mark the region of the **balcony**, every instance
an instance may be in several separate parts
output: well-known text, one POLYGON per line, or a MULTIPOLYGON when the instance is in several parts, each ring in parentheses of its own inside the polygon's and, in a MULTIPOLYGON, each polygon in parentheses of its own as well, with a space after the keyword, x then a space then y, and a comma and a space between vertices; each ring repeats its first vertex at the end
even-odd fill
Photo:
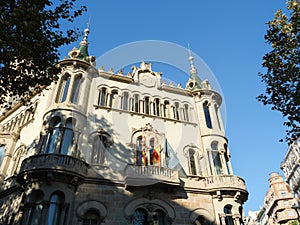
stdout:
POLYGON ((35 155, 25 159, 22 163, 19 174, 26 174, 26 176, 31 176, 35 177, 37 176, 42 177, 43 172, 46 173, 48 177, 54 173, 57 175, 61 174, 64 175, 71 175, 72 177, 83 178, 87 176, 89 165, 85 162, 80 159, 70 156, 66 155, 52 154, 44 154, 40 155, 35 155))
POLYGON ((142 186, 151 185, 157 183, 179 184, 179 180, 178 171, 167 168, 155 166, 149 166, 131 165, 127 165, 125 169, 126 180, 126 184, 129 186, 142 186))
POLYGON ((209 189, 216 189, 227 188, 225 189, 232 188, 246 190, 246 185, 244 180, 240 177, 233 175, 216 175, 218 176, 213 176, 205 177, 201 180, 199 181, 203 183, 204 188, 209 189))

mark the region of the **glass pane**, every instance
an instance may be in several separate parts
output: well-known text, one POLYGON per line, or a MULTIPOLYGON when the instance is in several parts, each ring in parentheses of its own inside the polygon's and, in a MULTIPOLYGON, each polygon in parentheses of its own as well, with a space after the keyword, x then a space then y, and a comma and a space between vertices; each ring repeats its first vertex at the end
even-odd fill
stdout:
POLYGON ((204 111, 205 117, 207 128, 211 128, 210 129, 212 128, 212 124, 211 120, 210 113, 209 109, 208 104, 206 101, 203 105, 203 109, 204 111))
POLYGON ((64 131, 62 141, 60 154, 67 155, 71 155, 72 152, 71 152, 73 144, 74 134, 72 127, 72 121, 70 120, 68 121, 67 121, 65 130, 64 131))
POLYGON ((139 209, 135 210, 135 211, 133 215, 133 225, 146 225, 147 223, 147 212, 143 209, 139 209))
POLYGON ((47 221, 47 225, 59 225, 60 213, 61 212, 59 208, 59 204, 61 203, 61 198, 56 194, 55 194, 51 196, 49 209, 48 214, 47 221))
POLYGON ((0 146, 0 167, 2 163, 5 155, 5 146, 3 145, 4 146, 0 146))
POLYGON ((55 151, 57 147, 59 140, 59 139, 61 135, 60 125, 61 125, 60 121, 58 121, 54 123, 54 126, 52 132, 49 132, 48 135, 46 144, 47 148, 45 152, 48 153, 55 153, 55 151))
POLYGON ((75 78, 73 86, 71 98, 71 102, 76 104, 78 101, 79 94, 81 81, 81 76, 79 76, 75 78))
POLYGON ((64 102, 66 100, 67 96, 70 83, 70 76, 66 76, 63 81, 62 85, 61 96, 60 102, 64 102))

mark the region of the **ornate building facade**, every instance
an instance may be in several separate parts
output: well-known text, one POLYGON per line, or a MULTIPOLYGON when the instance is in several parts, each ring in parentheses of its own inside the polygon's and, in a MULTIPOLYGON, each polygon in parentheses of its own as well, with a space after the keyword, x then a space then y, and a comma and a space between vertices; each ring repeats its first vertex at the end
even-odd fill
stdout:
POLYGON ((284 181, 282 176, 275 172, 271 173, 269 178, 270 188, 267 192, 264 201, 264 207, 265 211, 264 212, 268 219, 268 224, 272 225, 283 224, 290 224, 291 221, 297 221, 298 217, 297 211, 293 207, 295 204, 295 199, 293 193, 290 188, 288 184, 284 181))
POLYGON ((190 76, 185 88, 164 83, 161 73, 152 71, 151 63, 142 62, 139 67, 133 66, 132 72, 125 75, 121 71, 117 73, 95 68, 94 58, 87 54, 87 31, 79 49, 74 48, 69 54, 70 58, 58 62, 57 66, 61 68, 60 78, 41 93, 33 97, 28 105, 15 104, 0 117, 0 148, 1 160, 0 175, 1 179, 0 194, 0 224, 37 225, 45 224, 50 225, 135 224, 154 224, 158 225, 177 224, 197 224, 236 225, 243 224, 243 203, 249 198, 244 180, 234 174, 231 165, 230 154, 219 108, 222 102, 221 95, 211 88, 209 82, 200 80, 191 55, 190 60, 191 67, 190 76))
POLYGON ((299 205, 300 203, 300 152, 300 140, 298 139, 291 144, 288 149, 283 162, 281 164, 281 168, 284 173, 287 182, 291 188, 297 200, 297 205, 299 205))

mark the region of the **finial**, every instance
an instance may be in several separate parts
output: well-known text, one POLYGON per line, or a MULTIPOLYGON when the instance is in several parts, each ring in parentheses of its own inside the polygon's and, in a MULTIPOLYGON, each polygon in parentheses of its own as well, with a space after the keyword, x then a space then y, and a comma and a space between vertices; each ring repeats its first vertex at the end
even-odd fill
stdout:
POLYGON ((88 40, 87 42, 89 32, 91 32, 89 30, 90 26, 91 22, 90 24, 91 17, 90 16, 88 23, 87 22, 87 27, 84 31, 84 37, 80 44, 82 45, 83 44, 88 44, 88 40))
POLYGON ((191 67, 190 72, 193 73, 191 72, 197 73, 197 71, 194 65, 193 59, 194 59, 192 55, 192 53, 190 49, 190 45, 188 42, 188 51, 189 55, 190 67, 191 67))

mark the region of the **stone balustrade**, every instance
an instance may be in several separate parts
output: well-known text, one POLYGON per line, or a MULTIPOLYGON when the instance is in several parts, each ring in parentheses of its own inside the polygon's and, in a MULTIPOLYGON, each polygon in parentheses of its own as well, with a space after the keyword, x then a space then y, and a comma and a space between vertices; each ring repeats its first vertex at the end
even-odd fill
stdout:
POLYGON ((89 165, 85 162, 80 159, 70 156, 66 155, 52 154, 40 154, 42 155, 37 155, 31 156, 28 158, 24 159, 21 166, 20 172, 23 172, 31 170, 46 169, 61 170, 66 171, 84 176, 86 176, 88 172, 88 169, 89 165))
POLYGON ((156 166, 148 166, 132 165, 128 165, 125 170, 126 176, 131 178, 134 179, 144 178, 145 179, 151 179, 170 181, 178 181, 178 171, 167 168, 156 166))

